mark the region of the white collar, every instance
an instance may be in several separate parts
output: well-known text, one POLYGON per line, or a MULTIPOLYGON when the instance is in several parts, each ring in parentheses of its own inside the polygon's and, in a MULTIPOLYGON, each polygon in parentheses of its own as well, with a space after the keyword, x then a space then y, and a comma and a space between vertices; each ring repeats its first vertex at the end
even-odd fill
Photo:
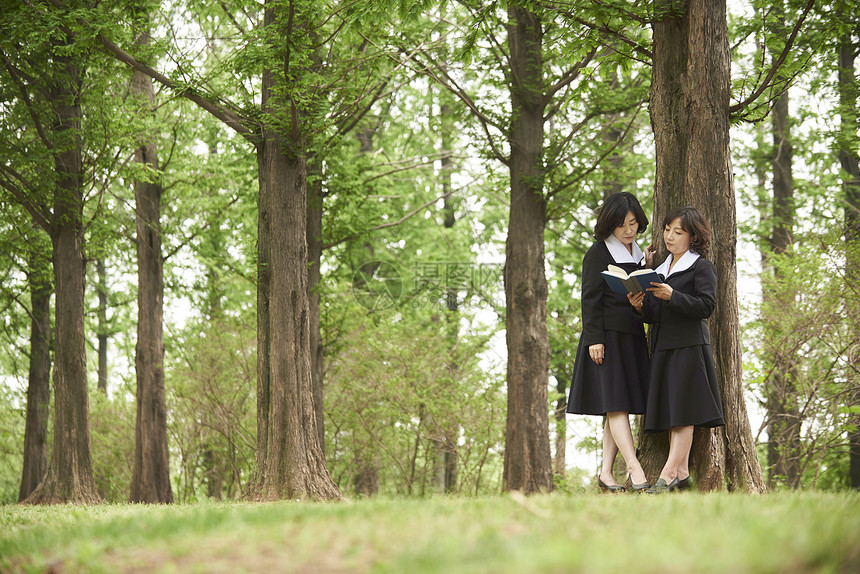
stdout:
POLYGON ((657 268, 656 272, 666 278, 673 274, 689 269, 701 255, 689 249, 678 261, 671 270, 671 273, 669 270, 674 256, 670 253, 664 262, 657 268))
POLYGON ((624 244, 611 233, 604 241, 612 257, 616 263, 631 263, 640 264, 644 257, 643 253, 634 239, 632 245, 632 253, 628 251, 624 244))

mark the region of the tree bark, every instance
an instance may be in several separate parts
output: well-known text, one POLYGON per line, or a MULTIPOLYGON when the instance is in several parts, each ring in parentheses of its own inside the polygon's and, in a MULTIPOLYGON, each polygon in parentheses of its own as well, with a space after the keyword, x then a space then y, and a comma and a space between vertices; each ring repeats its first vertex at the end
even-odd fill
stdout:
POLYGON ((52 222, 50 226, 56 305, 55 309, 56 347, 53 380, 55 401, 52 456, 43 480, 24 502, 32 504, 75 503, 98 503, 100 499, 95 486, 91 450, 88 404, 88 385, 86 369, 84 288, 85 280, 85 259, 83 255, 83 204, 81 124, 82 112, 79 99, 83 73, 76 61, 60 52, 55 52, 52 61, 56 75, 50 91, 55 120, 52 133, 62 145, 56 147, 54 158, 57 180, 54 197, 52 222))
MULTIPOLYGON (((173 497, 170 480, 164 376, 163 299, 163 276, 160 229, 161 183, 135 180, 134 186, 136 203, 138 278, 138 321, 135 365, 137 382, 137 408, 134 461, 129 502, 172 503, 173 497)), ((143 143, 135 151, 135 162, 148 167, 153 174, 158 172, 157 146, 152 135, 147 134, 143 143)), ((137 70, 132 77, 132 92, 141 98, 150 109, 155 104, 152 80, 137 70)), ((142 32, 143 43, 148 43, 148 32, 142 32)))
MULTIPOLYGON (((306 229, 306 183, 305 158, 285 156, 280 137, 271 131, 266 136, 259 153, 260 183, 258 240, 258 422, 257 476, 253 497, 262 500, 287 499, 330 499, 342 496, 328 473, 319 439, 310 370, 310 339, 306 229)), ((264 104, 272 85, 265 82, 268 74, 264 74, 264 104)))
POLYGON ((510 137, 510 160, 511 196, 505 270, 507 367, 507 415, 503 480, 505 489, 528 493, 551 491, 553 484, 548 422, 548 389, 549 343, 546 321, 547 285, 544 266, 544 231, 546 219, 546 203, 543 190, 542 146, 543 142, 542 29, 540 19, 528 9, 514 5, 509 8, 508 43, 510 53, 512 118, 510 137))
POLYGON ((30 361, 29 366, 22 477, 19 493, 19 502, 25 500, 35 489, 47 471, 47 443, 50 397, 51 345, 50 301, 53 290, 50 280, 50 271, 48 259, 34 247, 29 255, 29 274, 31 301, 30 361))
MULTIPOLYGON (((855 148, 858 131, 858 96, 855 84, 855 54, 858 44, 849 34, 841 39, 838 51, 838 84, 841 121, 840 132, 838 140, 840 165, 845 173, 843 184, 846 199, 845 220, 846 231, 845 237, 848 244, 846 265, 849 277, 855 276, 860 270, 860 159, 855 148)), ((860 415, 852 414, 848 422, 854 426, 848 433, 850 485, 855 489, 860 488, 860 415)), ((860 310, 855 308, 853 314, 855 321, 854 344, 855 348, 853 356, 856 363, 860 347, 860 326, 857 321, 860 310)), ((849 406, 860 406, 860 393, 855 389, 848 397, 849 406)))
MULTIPOLYGON (((743 396, 736 282, 736 216, 729 142, 730 59, 725 0, 659 0, 654 8, 659 17, 653 24, 653 73, 650 111, 657 152, 656 172, 654 244, 663 247, 661 220, 670 209, 683 205, 695 205, 708 219, 712 229, 712 259, 718 274, 716 310, 709 321, 726 425, 719 429, 695 429, 691 466, 701 490, 718 490, 728 486, 729 490, 764 492, 765 487, 753 440, 743 396)), ((658 441, 644 433, 640 441, 641 460, 650 479, 655 480, 665 458, 658 441)))
MULTIPOLYGON (((271 68, 266 67, 262 76, 262 110, 271 117, 287 113, 293 124, 282 130, 287 134, 284 138, 265 123, 262 129, 262 140, 258 147, 259 182, 258 217, 258 425, 256 475, 252 485, 251 497, 259 500, 290 499, 342 499, 342 494, 329 475, 320 441, 312 386, 308 281, 306 148, 302 131, 305 112, 290 94, 296 88, 271 68)), ((286 14, 280 14, 279 3, 269 0, 266 4, 265 27, 285 32, 286 14)), ((304 14, 291 12, 288 17, 293 28, 281 36, 289 40, 290 34, 304 34, 311 27, 304 14)), ((285 50, 282 73, 291 68, 290 50, 285 50)), ((301 68, 290 73, 301 76, 301 68)))

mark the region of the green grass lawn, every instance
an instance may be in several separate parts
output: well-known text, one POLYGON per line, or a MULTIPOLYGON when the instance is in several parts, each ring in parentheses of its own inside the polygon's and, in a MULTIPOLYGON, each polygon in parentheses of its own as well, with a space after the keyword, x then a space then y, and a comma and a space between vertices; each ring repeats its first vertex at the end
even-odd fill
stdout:
POLYGON ((614 496, 552 494, 524 499, 503 496, 474 499, 441 497, 427 500, 366 500, 347 503, 208 503, 166 506, 125 505, 30 507, 0 506, 0 572, 302 572, 469 573, 578 572, 670 573, 736 572, 860 572, 860 494, 809 493, 756 496, 721 494, 620 495, 614 496))

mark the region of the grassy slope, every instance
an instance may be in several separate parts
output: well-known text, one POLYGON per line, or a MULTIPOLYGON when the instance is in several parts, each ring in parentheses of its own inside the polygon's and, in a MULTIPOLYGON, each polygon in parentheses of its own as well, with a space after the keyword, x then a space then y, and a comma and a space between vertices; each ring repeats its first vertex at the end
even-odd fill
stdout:
POLYGON ((678 494, 661 496, 542 496, 525 499, 501 497, 475 499, 375 500, 336 504, 286 502, 265 504, 228 503, 167 506, 0 507, 0 572, 43 572, 54 567, 57 572, 232 572, 255 571, 302 572, 516 573, 527 572, 860 572, 860 494, 802 493, 763 496, 678 494))

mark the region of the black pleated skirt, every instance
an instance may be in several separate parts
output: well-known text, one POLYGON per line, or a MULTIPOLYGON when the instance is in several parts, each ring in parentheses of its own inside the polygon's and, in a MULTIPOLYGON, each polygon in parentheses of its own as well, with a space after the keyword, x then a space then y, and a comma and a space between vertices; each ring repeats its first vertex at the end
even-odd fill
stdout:
POLYGON ((717 378, 710 345, 698 345, 654 352, 651 359, 650 383, 644 427, 646 431, 655 432, 664 431, 676 426, 688 426, 717 427, 725 424, 717 378))
POLYGON ((599 415, 618 411, 640 414, 644 412, 648 393, 649 365, 648 351, 644 333, 632 334, 607 330, 605 334, 605 348, 603 365, 597 365, 591 358, 588 351, 581 338, 578 347, 567 409, 568 413, 576 414, 599 415))

